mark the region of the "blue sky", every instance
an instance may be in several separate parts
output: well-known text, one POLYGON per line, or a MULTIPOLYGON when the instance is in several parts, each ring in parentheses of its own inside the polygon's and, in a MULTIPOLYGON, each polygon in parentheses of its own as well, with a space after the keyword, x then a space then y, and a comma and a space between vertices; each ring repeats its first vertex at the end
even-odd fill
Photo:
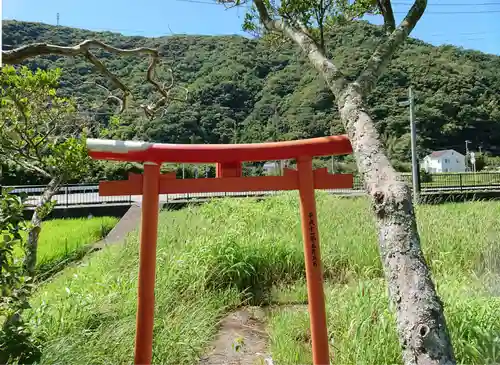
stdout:
MULTIPOLYGON (((173 33, 222 35, 223 34, 244 34, 241 29, 241 23, 245 12, 244 8, 226 10, 223 6, 214 4, 212 0, 124 0, 118 1, 100 0, 3 0, 3 18, 56 24, 56 15, 59 11, 61 25, 96 30, 116 31, 128 35, 159 36, 173 33)), ((425 15, 413 32, 412 36, 437 45, 446 43, 500 55, 500 0, 429 0, 429 4, 425 15)), ((399 21, 409 7, 410 0, 393 0, 394 8, 399 21)), ((374 22, 379 23, 378 17, 374 22)))

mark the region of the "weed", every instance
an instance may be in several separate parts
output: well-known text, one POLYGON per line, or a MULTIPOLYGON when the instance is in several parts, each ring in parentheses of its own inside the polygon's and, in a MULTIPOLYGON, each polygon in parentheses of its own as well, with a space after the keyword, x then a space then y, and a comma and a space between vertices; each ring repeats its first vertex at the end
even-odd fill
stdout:
MULTIPOLYGON (((161 213, 157 254, 156 311, 154 334, 154 364, 195 364, 215 334, 221 317, 236 307, 249 302, 258 304, 291 301, 303 303, 307 300, 297 194, 286 194, 259 202, 242 199, 219 200, 196 208, 161 213)), ((68 268, 59 276, 42 287, 32 301, 32 309, 28 318, 35 332, 47 339, 41 363, 103 364, 108 363, 128 363, 133 356, 138 262, 138 237, 135 233, 122 245, 112 246, 94 254, 80 266, 68 268)), ((323 263, 328 280, 326 295, 331 348, 337 364, 353 364, 400 363, 400 349, 395 330, 394 314, 389 310, 383 274, 378 252, 376 231, 367 200, 338 198, 318 194, 319 225, 323 263)), ((488 276, 498 279, 492 267, 494 260, 484 259, 493 255, 491 232, 498 228, 499 204, 491 201, 435 206, 420 206, 417 211, 423 248, 445 305, 446 314, 459 362, 466 364, 490 364, 500 361, 500 344, 497 337, 500 332, 500 300, 489 292, 484 280, 488 276)), ((269 326, 271 352, 276 363, 311 364, 308 312, 304 306, 291 305, 271 310, 269 326)))

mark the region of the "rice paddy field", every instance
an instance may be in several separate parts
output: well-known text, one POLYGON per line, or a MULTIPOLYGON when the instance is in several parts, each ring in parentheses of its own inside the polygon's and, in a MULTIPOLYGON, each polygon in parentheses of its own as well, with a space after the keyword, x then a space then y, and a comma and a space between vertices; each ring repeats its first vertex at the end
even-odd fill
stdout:
POLYGON ((90 245, 97 242, 105 237, 117 223, 118 219, 114 217, 95 217, 91 218, 65 219, 55 219, 42 222, 42 228, 40 234, 38 246, 37 265, 37 270, 39 274, 46 274, 59 269, 59 267, 77 259, 81 258, 90 250, 90 245))

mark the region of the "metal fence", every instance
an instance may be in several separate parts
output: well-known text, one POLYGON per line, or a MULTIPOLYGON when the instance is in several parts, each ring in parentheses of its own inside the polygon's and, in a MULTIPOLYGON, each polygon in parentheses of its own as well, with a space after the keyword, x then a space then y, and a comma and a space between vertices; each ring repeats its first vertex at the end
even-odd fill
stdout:
MULTIPOLYGON (((420 175, 420 189, 422 193, 445 193, 479 191, 500 191, 500 173, 484 173, 449 173, 420 175)), ((99 196, 97 185, 82 184, 62 185, 53 198, 59 207, 68 207, 90 205, 111 204, 115 205, 122 204, 128 205, 141 201, 141 196, 110 196, 105 197, 99 196)), ((260 197, 278 194, 280 192, 270 191, 259 191, 255 192, 233 192, 174 194, 164 194, 160 196, 161 202, 179 202, 191 200, 207 200, 220 197, 260 197)), ((6 186, 2 188, 12 188, 14 194, 23 192, 28 195, 27 206, 34 206, 38 203, 45 188, 41 185, 34 185, 30 186, 6 186)), ((353 189, 346 189, 326 190, 332 194, 361 194, 363 190, 363 180, 355 174, 353 189)), ((400 174, 402 179, 411 185, 411 174, 400 174)))
MULTIPOLYGON (((141 202, 142 196, 133 195, 117 196, 99 196, 99 192, 98 185, 78 184, 62 185, 52 199, 56 201, 56 207, 69 207, 86 206, 107 204, 112 205, 128 205, 141 202)), ((230 197, 257 197, 275 195, 279 193, 274 191, 256 191, 254 192, 224 192, 202 193, 174 194, 160 194, 160 201, 164 203, 173 202, 179 202, 195 200, 208 200, 213 198, 230 197)), ((45 185, 26 185, 22 186, 3 186, 2 189, 12 189, 10 193, 19 194, 23 193, 27 195, 26 206, 29 208, 36 206, 40 201, 43 193, 46 187, 45 185)))
MULTIPOLYGON (((79 184, 61 185, 52 199, 56 201, 56 206, 65 207, 79 206, 101 204, 131 204, 133 200, 134 196, 117 196, 105 197, 99 196, 97 185, 79 184)), ((10 193, 17 194, 25 193, 28 197, 25 202, 27 207, 31 207, 35 206, 40 202, 43 193, 46 188, 45 185, 26 185, 22 186, 4 186, 3 189, 13 189, 10 193)))
MULTIPOLYGON (((421 192, 437 192, 441 191, 445 192, 464 191, 500 191, 500 173, 496 172, 480 172, 478 173, 447 173, 425 174, 421 174, 419 184, 421 192)), ((353 190, 363 190, 363 182, 360 176, 355 175, 354 178, 353 190)), ((401 179, 411 185, 412 181, 412 176, 408 173, 400 174, 401 179)))
POLYGON ((421 182, 422 190, 431 190, 442 189, 466 191, 471 190, 496 190, 500 189, 500 173, 494 173, 480 172, 478 173, 462 173, 454 174, 450 173, 438 174, 432 174, 421 176, 421 182))

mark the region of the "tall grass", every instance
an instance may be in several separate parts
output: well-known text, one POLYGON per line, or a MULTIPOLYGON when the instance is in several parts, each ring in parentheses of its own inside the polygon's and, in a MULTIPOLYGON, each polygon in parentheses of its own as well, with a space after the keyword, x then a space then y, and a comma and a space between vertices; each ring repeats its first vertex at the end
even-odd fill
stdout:
MULTIPOLYGON (((475 202, 462 204, 449 204, 438 206, 420 206, 417 211, 423 249, 434 275, 438 290, 445 305, 445 312, 459 363, 464 364, 496 364, 500 362, 500 287, 498 283, 500 276, 500 248, 497 239, 500 235, 500 204, 493 202, 475 202)), ((329 331, 336 364, 401 364, 400 349, 396 334, 394 316, 387 305, 388 301, 384 279, 370 278, 362 271, 357 279, 345 284, 331 284, 326 289, 329 331)), ((311 364, 308 312, 289 308, 272 312, 270 325, 272 354, 278 364, 311 364)), ((307 300, 306 284, 300 283, 276 289, 275 297, 300 302, 307 300)), ((355 259, 363 257, 365 261, 377 244, 375 239, 365 236, 374 229, 367 224, 361 224, 367 232, 357 237, 365 237, 361 244, 366 252, 360 251, 355 259)), ((365 223, 370 220, 368 206, 364 200, 358 200, 358 204, 364 205, 363 211, 365 223)), ((367 266, 379 267, 372 264, 367 266)))
MULTIPOLYGON (((156 308, 154 358, 156 364, 195 364, 216 332, 218 322, 223 314, 242 303, 266 304, 285 299, 305 300, 304 267, 297 194, 287 194, 260 202, 249 200, 220 200, 197 208, 161 213, 157 257, 156 308)), ((107 363, 129 363, 133 356, 138 258, 138 242, 135 234, 122 246, 115 246, 94 254, 79 267, 69 269, 39 290, 32 302, 34 308, 28 315, 37 334, 46 340, 42 363, 102 364, 107 363)), ((319 224, 323 261, 328 282, 327 293, 328 318, 337 364, 383 364, 400 362, 399 347, 394 328, 393 314, 388 308, 382 270, 378 254, 376 231, 365 199, 335 198, 318 193, 319 224)), ((423 247, 438 283, 438 290, 442 294, 459 360, 468 364, 484 364, 500 360, 500 344, 495 337, 500 329, 499 317, 500 303, 485 278, 496 280, 493 237, 498 237, 500 204, 476 202, 457 205, 429 206, 419 207, 418 214, 423 247)), ((270 346, 277 364, 311 364, 307 313, 302 310, 278 309, 270 313, 270 346)))
POLYGON ((60 219, 50 220, 42 222, 42 227, 38 243, 37 270, 38 274, 46 274, 54 270, 65 263, 83 257, 89 248, 89 245, 103 239, 116 224, 119 220, 114 217, 94 217, 89 219, 85 218, 73 219, 60 219))

